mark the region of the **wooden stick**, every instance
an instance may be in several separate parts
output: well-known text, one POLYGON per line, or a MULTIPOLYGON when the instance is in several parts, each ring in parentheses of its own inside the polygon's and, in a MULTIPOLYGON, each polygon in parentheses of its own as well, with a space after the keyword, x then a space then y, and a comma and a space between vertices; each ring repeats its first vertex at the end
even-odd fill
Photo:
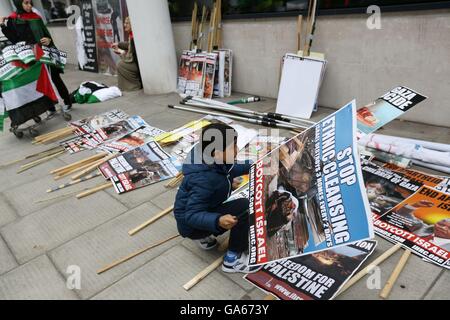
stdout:
MULTIPOLYGON (((102 159, 98 159, 96 160, 92 160, 83 164, 83 163, 79 165, 72 168, 67 169, 63 171, 61 171, 54 176, 56 176, 55 178, 57 181, 56 177, 63 177, 82 170, 86 169, 91 166, 96 162, 101 160, 102 159)), ((105 157, 104 155, 103 158, 105 157)))
MULTIPOLYGON (((222 264, 224 256, 221 256, 198 274, 184 285, 183 286, 184 289, 188 291, 211 273, 222 264)), ((229 240, 228 236, 219 246, 218 250, 223 251, 227 250, 229 240)))
POLYGON ((77 168, 74 168, 70 170, 63 172, 59 174, 54 177, 55 181, 59 180, 67 176, 79 171, 84 170, 91 166, 92 165, 92 161, 91 163, 88 163, 77 168))
POLYGON ((168 214, 173 211, 174 207, 173 205, 162 211, 147 221, 137 227, 133 229, 128 232, 129 235, 132 236, 139 232, 151 224, 168 214))
POLYGON ((97 172, 80 179, 68 182, 68 183, 60 185, 54 188, 49 189, 48 188, 47 193, 50 193, 58 191, 80 183, 83 182, 87 181, 96 177, 101 176, 101 172, 97 172))
POLYGON ((69 128, 69 130, 64 131, 60 133, 52 135, 44 139, 39 140, 35 140, 35 142, 39 144, 43 144, 59 139, 64 138, 68 136, 73 134, 75 130, 74 128, 69 128))
POLYGON ((64 153, 66 152, 62 150, 50 155, 48 155, 44 157, 33 161, 28 163, 21 166, 21 168, 25 168, 29 166, 31 166, 37 163, 39 163, 44 160, 49 159, 47 158, 53 157, 62 153, 64 153))
POLYGON ((312 42, 313 39, 315 26, 316 20, 317 0, 313 0, 313 6, 310 23, 309 28, 308 36, 306 40, 306 43, 304 52, 304 56, 309 56, 312 42))
POLYGON ((73 163, 56 169, 51 171, 50 173, 53 174, 57 174, 60 172, 68 170, 66 169, 71 169, 80 165, 81 164, 83 164, 106 157, 109 154, 105 152, 101 152, 103 153, 99 153, 92 156, 73 163))
POLYGON ((217 0, 216 2, 217 10, 216 9, 215 33, 213 46, 213 50, 215 47, 219 49, 221 47, 222 35, 221 36, 222 30, 222 2, 221 0, 217 0))
POLYGON ((197 40, 197 23, 198 7, 197 2, 194 2, 194 7, 192 12, 191 27, 191 43, 190 47, 191 51, 195 47, 197 40))
POLYGON ((65 127, 45 134, 40 135, 34 138, 34 140, 38 141, 43 140, 49 137, 60 133, 66 131, 72 127, 65 127))
POLYGON ((297 25, 297 51, 298 53, 301 49, 302 32, 302 28, 303 16, 301 15, 298 16, 297 25))
POLYGON ((176 187, 179 183, 181 183, 184 177, 182 173, 178 173, 173 179, 169 181, 169 183, 164 186, 167 188, 172 188, 176 187))
POLYGON ((349 280, 340 291, 338 294, 339 295, 346 291, 346 290, 352 286, 366 275, 375 267, 379 265, 396 252, 401 248, 401 244, 397 244, 393 246, 388 250, 381 255, 365 268, 358 273, 349 280))
POLYGON ((52 159, 57 157, 62 154, 66 152, 65 151, 61 151, 57 153, 43 158, 27 164, 22 166, 20 170, 16 172, 18 173, 18 174, 28 170, 39 165, 52 159))
POLYGON ((277 298, 271 294, 267 295, 266 298, 265 296, 263 300, 268 301, 278 300, 277 299, 277 298))
POLYGON ((106 183, 87 190, 77 195, 77 199, 81 199, 85 197, 89 196, 98 192, 109 188, 113 186, 113 183, 109 181, 109 182, 106 183))
POLYGON ((117 154, 115 153, 106 157, 95 162, 90 166, 79 173, 71 177, 73 179, 71 180, 76 180, 93 171, 99 166, 104 163, 117 156, 117 154))
POLYGON ((406 249, 392 273, 380 294, 380 298, 386 299, 388 298, 393 287, 395 283, 406 264, 411 254, 410 250, 406 249))
POLYGON ((0 165, 0 168, 2 168, 10 166, 32 158, 37 158, 37 160, 41 159, 47 156, 52 155, 63 150, 63 148, 59 146, 52 148, 45 151, 23 157, 24 158, 14 160, 0 165))
POLYGON ((180 237, 180 235, 175 235, 170 237, 155 244, 153 244, 149 246, 127 256, 103 268, 97 271, 97 274, 101 274, 125 262, 149 250, 159 246, 172 240, 176 238, 180 237))
MULTIPOLYGON (((70 196, 72 196, 80 192, 81 191, 73 191, 71 192, 57 196, 50 198, 40 200, 36 201, 35 200, 35 204, 38 204, 53 201, 69 197, 70 196)), ((80 190, 82 191, 86 191, 89 189, 83 189, 85 190, 80 190)))
POLYGON ((209 29, 210 38, 208 38, 209 42, 208 47, 208 52, 212 52, 214 41, 215 43, 216 27, 217 10, 217 5, 218 4, 214 3, 213 12, 212 10, 211 16, 210 31, 209 29))
POLYGON ((184 283, 183 288, 187 291, 188 291, 206 277, 222 264, 223 260, 223 256, 221 256, 212 263, 193 278, 185 284, 184 283))
POLYGON ((54 139, 58 137, 65 136, 72 134, 76 129, 72 127, 66 127, 66 128, 44 135, 36 137, 34 140, 37 143, 44 143, 54 139))
POLYGON ((202 11, 202 15, 199 28, 198 47, 199 51, 203 49, 204 35, 204 25, 206 21, 207 17, 208 14, 206 5, 203 5, 202 11))
POLYGON ((45 144, 56 141, 57 140, 68 137, 68 136, 72 135, 74 130, 72 131, 60 134, 38 142, 38 144, 45 144))

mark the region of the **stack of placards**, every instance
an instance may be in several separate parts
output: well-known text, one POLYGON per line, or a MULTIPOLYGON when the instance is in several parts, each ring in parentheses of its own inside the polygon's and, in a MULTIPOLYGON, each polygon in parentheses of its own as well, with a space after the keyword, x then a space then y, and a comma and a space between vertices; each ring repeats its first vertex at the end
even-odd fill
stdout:
POLYGON ((180 59, 177 92, 191 96, 209 98, 216 96, 223 97, 231 95, 232 59, 232 51, 227 49, 220 49, 210 53, 185 50, 182 54, 180 59))

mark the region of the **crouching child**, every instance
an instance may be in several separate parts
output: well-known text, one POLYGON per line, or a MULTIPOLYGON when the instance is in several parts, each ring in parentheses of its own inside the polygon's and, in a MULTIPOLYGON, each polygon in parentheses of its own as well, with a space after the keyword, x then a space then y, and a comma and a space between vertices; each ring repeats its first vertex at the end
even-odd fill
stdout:
POLYGON ((228 125, 217 123, 204 127, 201 134, 200 141, 191 151, 182 167, 184 178, 177 194, 174 208, 174 212, 179 233, 184 237, 195 240, 200 247, 205 250, 211 250, 217 246, 216 237, 230 230, 229 246, 222 265, 222 271, 230 273, 240 272, 245 273, 255 272, 261 268, 248 266, 248 234, 249 230, 248 213, 249 203, 248 199, 238 199, 226 202, 231 195, 233 179, 240 176, 248 174, 250 169, 250 162, 237 164, 235 159, 237 154, 237 132, 228 125))

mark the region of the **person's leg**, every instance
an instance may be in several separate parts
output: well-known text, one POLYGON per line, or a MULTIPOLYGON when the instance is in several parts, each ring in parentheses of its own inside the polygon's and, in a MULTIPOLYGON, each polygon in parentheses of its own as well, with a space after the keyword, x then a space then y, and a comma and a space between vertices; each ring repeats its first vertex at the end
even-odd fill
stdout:
POLYGON ((242 253, 248 249, 248 238, 249 226, 248 215, 249 203, 248 199, 242 198, 244 199, 237 199, 223 204, 215 211, 223 215, 229 214, 237 217, 238 221, 236 225, 230 230, 229 251, 237 253, 242 253))
POLYGON ((197 243, 197 244, 201 249, 206 250, 210 250, 214 249, 217 245, 218 243, 216 239, 211 233, 211 232, 199 230, 196 230, 188 237, 192 240, 197 243))
POLYGON ((249 266, 249 261, 248 256, 245 252, 248 250, 249 216, 248 218, 249 200, 244 198, 245 199, 238 199, 226 203, 220 206, 216 211, 223 215, 229 214, 237 217, 238 221, 236 225, 231 229, 230 234, 229 246, 222 265, 222 271, 229 273, 234 273, 238 272, 245 273, 254 273, 261 269, 261 266, 253 267, 249 266))
POLYGON ((54 84, 59 94, 64 101, 65 105, 69 107, 70 110, 72 103, 70 98, 70 94, 66 86, 61 77, 60 73, 58 69, 54 67, 50 67, 51 73, 51 77, 54 84))

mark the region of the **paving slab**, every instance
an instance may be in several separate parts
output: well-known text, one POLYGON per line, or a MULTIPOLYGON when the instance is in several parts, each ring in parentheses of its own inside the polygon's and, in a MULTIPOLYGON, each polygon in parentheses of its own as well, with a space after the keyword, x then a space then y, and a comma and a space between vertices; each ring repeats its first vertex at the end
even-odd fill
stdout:
POLYGON ((427 300, 450 300, 450 291, 449 287, 450 281, 450 270, 442 270, 442 271, 437 281, 424 298, 427 300))
POLYGON ((5 273, 18 266, 18 264, 15 259, 11 252, 1 237, 0 238, 0 275, 1 275, 5 273))
POLYGON ((0 173, 2 178, 2 182, 0 185, 0 192, 35 181, 36 180, 43 177, 48 176, 48 173, 56 167, 65 165, 63 164, 65 163, 57 159, 51 159, 53 160, 44 163, 29 170, 19 174, 16 172, 20 169, 20 165, 10 166, 6 168, 0 169, 0 173))
POLYGON ((128 231, 141 224, 159 212, 159 208, 149 203, 146 203, 114 219, 51 251, 49 255, 52 260, 60 271, 64 272, 69 265, 76 265, 81 268, 82 276, 81 288, 78 292, 80 297, 87 299, 103 290, 146 263, 180 242, 182 238, 177 238, 144 253, 102 274, 97 274, 98 270, 132 253, 159 242, 172 236, 178 234, 174 219, 170 217, 165 217, 133 236, 128 236, 128 231))
MULTIPOLYGON (((188 249, 200 258, 210 264, 225 253, 218 250, 210 250, 206 251, 200 248, 195 242, 190 239, 185 239, 181 244, 188 249)), ((243 279, 243 274, 238 273, 234 274, 224 273, 222 272, 220 267, 216 271, 221 273, 230 280, 234 282, 238 285, 244 290, 249 291, 255 287, 253 285, 243 279)), ((227 234, 222 235, 217 238, 220 244, 227 238, 229 233, 225 233, 227 234)))
POLYGON ((165 209, 174 204, 178 188, 175 188, 171 189, 166 189, 166 191, 152 199, 151 202, 157 206, 162 209, 165 209))
POLYGON ((74 198, 79 193, 86 189, 95 187, 95 186, 104 182, 101 177, 84 182, 62 190, 57 192, 51 193, 45 192, 50 188, 55 187, 71 180, 67 178, 56 181, 49 175, 44 177, 14 188, 12 188, 3 192, 5 196, 16 211, 18 215, 22 217, 50 206, 55 203, 63 201, 69 198, 74 198), (63 197, 54 200, 42 202, 40 201, 57 198, 58 197, 63 197))
POLYGON ((9 200, 10 199, 7 199, 3 193, 0 193, 0 228, 11 222, 13 222, 18 216, 12 206, 9 200))
POLYGON ((104 192, 99 192, 95 197, 91 197, 80 200, 73 198, 57 203, 27 216, 2 228, 0 232, 11 249, 15 257, 21 264, 28 261, 37 256, 68 241, 125 212, 127 208, 116 201, 104 192))
POLYGON ((117 194, 114 188, 110 188, 105 191, 115 199, 130 209, 134 208, 142 204, 151 200, 155 197, 167 191, 165 185, 169 180, 157 183, 156 183, 143 188, 137 189, 127 193, 121 194, 117 194))
POLYGON ((186 291, 182 286, 205 268, 208 264, 184 247, 180 245, 171 249, 157 258, 154 259, 139 269, 124 278, 94 297, 94 299, 134 299, 138 300, 147 299, 173 299, 214 300, 218 299, 227 300, 231 300, 238 299, 244 295, 245 291, 220 273, 215 271, 190 290, 186 291))
POLYGON ((74 300, 78 299, 77 295, 71 290, 67 289, 65 282, 50 261, 47 256, 43 255, 19 267, 10 272, 0 276, 0 300, 56 300, 61 299, 74 300))

